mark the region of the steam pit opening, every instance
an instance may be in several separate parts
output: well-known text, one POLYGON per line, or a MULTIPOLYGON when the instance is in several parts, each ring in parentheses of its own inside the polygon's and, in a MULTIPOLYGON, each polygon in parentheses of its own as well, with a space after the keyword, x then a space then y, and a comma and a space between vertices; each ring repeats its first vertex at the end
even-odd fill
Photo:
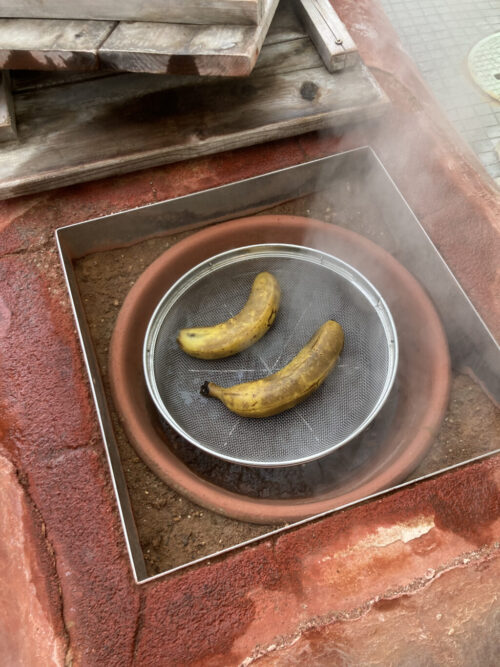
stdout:
MULTIPOLYGON (((137 444, 139 434, 132 432, 126 417, 124 422, 127 432, 119 431, 119 447, 144 553, 150 574, 167 571, 265 534, 302 517, 303 507, 312 512, 325 511, 366 496, 373 474, 385 457, 399 458, 415 428, 403 428, 390 449, 378 422, 374 422, 363 432, 363 443, 349 442, 356 465, 349 469, 349 461, 322 460, 284 469, 256 469, 224 462, 199 450, 162 425, 143 385, 124 379, 121 386, 129 385, 131 404, 144 406, 145 416, 142 426, 153 443, 153 451, 161 451, 167 457, 169 472, 174 467, 181 476, 174 482, 158 475, 159 465, 152 474, 137 456, 130 443, 137 444), (281 517, 269 513, 268 505, 282 507, 281 517), (291 516, 291 506, 298 507, 291 516)), ((408 246, 411 259, 421 247, 413 234, 416 222, 377 162, 366 159, 367 150, 329 159, 343 164, 327 182, 328 188, 269 210, 270 215, 306 215, 355 231, 400 258, 408 246)), ((116 306, 108 311, 103 305, 102 296, 109 293, 110 302, 123 301, 132 282, 165 250, 193 233, 140 241, 128 248, 91 255, 78 261, 79 282, 102 368, 107 369, 109 338, 115 326, 116 306)), ((452 382, 452 403, 437 435, 433 427, 425 431, 431 437, 431 445, 420 464, 414 458, 400 475, 408 480, 491 450, 498 430, 498 423, 484 394, 467 377, 454 375, 452 382), (473 437, 460 430, 472 423, 476 424, 473 437), (473 406, 481 416, 480 423, 470 417, 473 406), (461 443, 464 437, 467 447, 450 447, 449 442, 461 443)), ((407 404, 409 417, 401 423, 423 426, 419 416, 423 399, 435 404, 437 383, 431 380, 423 367, 413 364, 412 369, 424 371, 413 379, 421 389, 409 391, 398 379, 384 409, 390 414, 385 426, 399 422, 400 402, 407 404), (414 395, 412 401, 402 399, 414 395)), ((362 271, 373 270, 369 277, 385 296, 391 289, 381 289, 377 270, 384 262, 362 262, 362 271)), ((137 364, 135 379, 142 374, 141 361, 135 357, 137 345, 126 353, 137 364)), ((282 227, 277 223, 270 242, 283 241, 282 227)), ((293 243, 312 245, 310 239, 302 234, 292 238, 293 243)), ((429 319, 424 315, 409 328, 416 331, 429 319)), ((355 254, 345 258, 351 263, 363 259, 355 254)), ((414 354, 402 354, 402 364, 414 354)), ((433 280, 433 285, 446 284, 446 280, 433 280)), ((341 448, 336 454, 347 454, 348 448, 341 448)), ((325 249, 323 237, 318 237, 321 248, 325 249)), ((113 411, 115 425, 119 423, 118 415, 113 411)), ((399 285, 400 281, 394 278, 390 285, 399 285)), ((257 241, 267 240, 260 232, 257 241)), ((166 282, 157 293, 165 292, 166 282)))

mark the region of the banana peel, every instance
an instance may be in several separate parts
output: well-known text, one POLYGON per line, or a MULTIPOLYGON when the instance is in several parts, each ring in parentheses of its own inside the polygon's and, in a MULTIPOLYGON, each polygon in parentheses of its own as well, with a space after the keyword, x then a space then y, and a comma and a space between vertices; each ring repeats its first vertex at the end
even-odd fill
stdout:
POLYGON ((300 403, 318 389, 333 369, 342 351, 344 343, 344 332, 339 323, 329 319, 314 334, 310 340, 286 366, 277 372, 261 379, 235 385, 225 388, 208 381, 203 384, 200 391, 205 396, 217 398, 231 411, 243 417, 262 418, 282 413, 300 403))

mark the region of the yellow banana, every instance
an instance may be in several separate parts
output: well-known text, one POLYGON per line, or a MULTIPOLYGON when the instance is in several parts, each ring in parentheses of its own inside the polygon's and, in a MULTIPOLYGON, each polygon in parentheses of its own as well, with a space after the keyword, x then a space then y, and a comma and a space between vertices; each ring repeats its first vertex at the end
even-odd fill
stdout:
POLYGON ((337 322, 329 320, 318 329, 310 340, 289 364, 277 372, 261 379, 232 386, 227 388, 221 387, 211 382, 205 382, 201 389, 203 395, 218 398, 230 410, 244 417, 261 418, 278 414, 293 407, 305 399, 320 386, 334 367, 343 348, 344 336, 342 328, 337 322))
POLYGON ((268 272, 261 272, 256 277, 253 283, 250 295, 245 305, 237 315, 224 322, 211 327, 199 327, 182 329, 178 335, 177 340, 182 349, 191 356, 204 359, 217 359, 231 356, 249 347, 263 336, 274 322, 280 301, 281 292, 279 284, 275 277, 268 272))

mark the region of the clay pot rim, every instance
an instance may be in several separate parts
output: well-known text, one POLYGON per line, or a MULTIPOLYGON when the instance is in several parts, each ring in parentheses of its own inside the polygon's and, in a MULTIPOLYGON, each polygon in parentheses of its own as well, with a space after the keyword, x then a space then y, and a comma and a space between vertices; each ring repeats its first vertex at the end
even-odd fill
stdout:
MULTIPOLYGON (((195 502, 214 511, 237 519, 258 523, 275 523, 295 521, 345 505, 393 486, 403 479, 415 468, 426 453, 440 424, 447 406, 450 383, 450 361, 446 337, 437 313, 423 289, 411 274, 386 251, 367 239, 347 229, 305 217, 272 215, 247 217, 205 228, 180 241, 154 261, 141 275, 125 299, 111 339, 109 373, 113 398, 127 435, 135 449, 147 465, 166 483, 195 502), (411 443, 403 452, 395 451, 388 457, 384 468, 357 487, 336 496, 326 494, 306 499, 269 500, 247 497, 222 488, 198 476, 170 451, 145 411, 138 412, 131 379, 127 371, 127 356, 133 343, 130 338, 138 335, 142 325, 144 335, 151 314, 162 295, 179 276, 204 258, 219 253, 208 250, 216 243, 229 243, 228 248, 247 245, 246 238, 271 229, 286 234, 314 231, 333 238, 341 238, 385 265, 410 292, 414 302, 425 315, 425 327, 433 342, 434 375, 427 402, 428 410, 411 443), (165 267, 173 267, 180 275, 171 277, 171 283, 163 285, 163 292, 156 295, 151 306, 146 297, 155 281, 165 271, 165 267)), ((142 372, 142 337, 137 346, 140 367, 142 372)), ((133 380, 144 385, 143 390, 147 393, 145 381, 136 374, 133 380)))

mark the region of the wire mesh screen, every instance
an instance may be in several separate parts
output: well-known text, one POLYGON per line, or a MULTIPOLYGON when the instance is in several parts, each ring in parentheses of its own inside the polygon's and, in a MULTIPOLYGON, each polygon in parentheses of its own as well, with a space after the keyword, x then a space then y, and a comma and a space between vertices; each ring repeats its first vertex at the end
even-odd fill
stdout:
POLYGON ((159 305, 148 330, 145 347, 145 367, 149 387, 158 408, 169 423, 194 444, 219 457, 242 464, 264 466, 292 465, 321 457, 351 439, 369 423, 383 404, 394 378, 397 355, 396 335, 391 317, 384 302, 368 281, 341 261, 317 251, 290 246, 254 246, 221 255, 193 270, 173 287, 159 305), (259 419, 244 418, 232 413, 220 401, 200 395, 200 386, 207 380, 226 386, 257 379, 277 371, 287 364, 309 340, 315 331, 328 319, 334 319, 343 326, 345 337, 344 348, 337 365, 321 387, 301 404, 276 416, 259 419), (185 327, 214 325, 238 313, 247 300, 255 276, 262 271, 270 271, 281 285, 281 304, 274 324, 264 337, 248 349, 232 357, 218 360, 203 360, 190 357, 181 350, 176 341, 178 330, 185 327))

